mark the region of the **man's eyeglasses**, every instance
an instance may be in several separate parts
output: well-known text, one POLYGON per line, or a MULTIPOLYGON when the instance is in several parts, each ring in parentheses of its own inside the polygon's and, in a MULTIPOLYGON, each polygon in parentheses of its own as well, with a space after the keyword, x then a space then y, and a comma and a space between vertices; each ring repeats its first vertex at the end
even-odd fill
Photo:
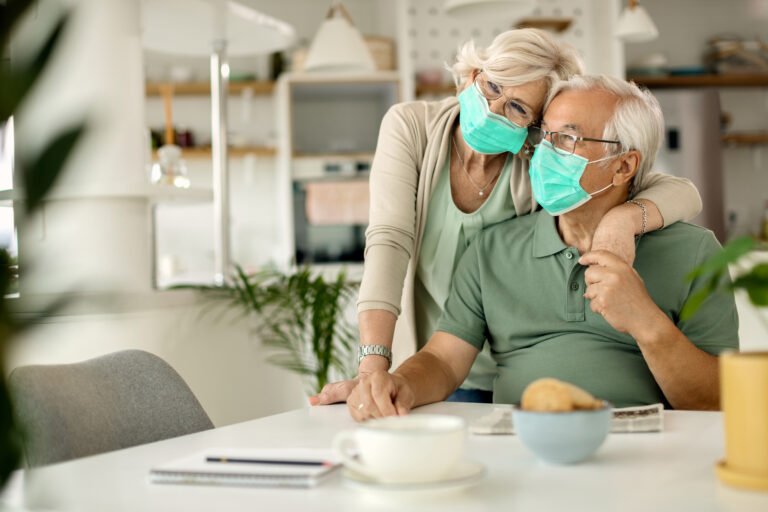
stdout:
MULTIPOLYGON (((528 127, 535 119, 535 115, 528 107, 517 101, 513 100, 508 100, 504 106, 504 116, 510 121, 520 127, 528 127)), ((490 103, 494 102, 503 96, 503 87, 487 79, 483 73, 479 73, 476 78, 474 84, 480 92, 490 103)))
POLYGON ((574 153, 576 148, 577 143, 581 141, 596 142, 611 144, 621 144, 621 141, 598 139, 596 138, 582 137, 562 132, 552 132, 536 126, 528 127, 528 142, 533 146, 537 146, 545 139, 549 137, 550 141, 556 152, 567 156, 574 153))

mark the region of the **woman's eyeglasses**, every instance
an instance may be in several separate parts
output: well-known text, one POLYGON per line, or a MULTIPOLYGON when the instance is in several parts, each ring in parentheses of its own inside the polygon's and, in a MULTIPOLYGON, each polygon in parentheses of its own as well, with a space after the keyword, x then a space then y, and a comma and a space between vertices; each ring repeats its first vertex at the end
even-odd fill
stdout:
MULTIPOLYGON (((504 116, 510 121, 516 125, 522 127, 527 127, 535 120, 535 116, 527 106, 515 100, 508 100, 504 106, 504 116)), ((489 104, 494 102, 503 96, 503 87, 487 79, 483 73, 479 73, 476 78, 474 83, 480 92, 489 102, 489 104)))

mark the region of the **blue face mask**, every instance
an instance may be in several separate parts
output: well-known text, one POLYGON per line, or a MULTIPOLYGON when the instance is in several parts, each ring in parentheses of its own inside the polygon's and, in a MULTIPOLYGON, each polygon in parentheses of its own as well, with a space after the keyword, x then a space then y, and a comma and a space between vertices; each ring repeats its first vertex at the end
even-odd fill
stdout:
POLYGON ((588 164, 602 161, 614 158, 619 155, 613 155, 592 161, 575 154, 564 155, 557 152, 548 140, 543 140, 536 148, 529 169, 533 194, 536 201, 549 213, 554 216, 561 215, 575 209, 584 204, 593 197, 613 186, 612 182, 605 187, 590 194, 581 187, 580 180, 588 164))
POLYGON ((490 111, 487 100, 478 89, 476 85, 472 84, 459 94, 458 98, 460 106, 460 124, 464 140, 475 152, 486 154, 497 154, 507 152, 518 153, 522 147, 527 137, 528 129, 517 125, 504 117, 490 111))

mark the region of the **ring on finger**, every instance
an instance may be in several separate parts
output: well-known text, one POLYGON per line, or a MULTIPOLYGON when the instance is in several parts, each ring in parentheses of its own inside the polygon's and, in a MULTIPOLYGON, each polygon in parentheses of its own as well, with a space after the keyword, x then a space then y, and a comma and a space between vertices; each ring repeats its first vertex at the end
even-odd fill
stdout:
POLYGON ((362 410, 364 406, 364 405, 365 404, 361 403, 357 406, 357 410, 362 410))

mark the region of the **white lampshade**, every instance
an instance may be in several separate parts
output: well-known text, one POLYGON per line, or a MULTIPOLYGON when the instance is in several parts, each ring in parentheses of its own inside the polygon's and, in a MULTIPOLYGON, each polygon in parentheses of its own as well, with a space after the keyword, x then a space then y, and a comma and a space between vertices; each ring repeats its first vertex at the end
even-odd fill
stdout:
POLYGON ((329 12, 328 17, 324 20, 315 36, 309 49, 304 66, 305 71, 364 71, 374 71, 376 67, 372 56, 360 32, 353 24, 341 4, 334 4, 329 12))
POLYGON ((443 7, 445 13, 458 18, 508 19, 511 18, 516 19, 531 14, 536 4, 536 0, 446 0, 443 7))
POLYGON ((150 50, 186 56, 208 56, 211 52, 211 42, 226 39, 228 56, 240 56, 267 53, 282 50, 292 45, 295 39, 295 31, 291 25, 267 15, 234 0, 142 0, 142 21, 143 29, 142 38, 144 47, 150 50))
POLYGON ((643 42, 650 41, 658 37, 658 29, 645 9, 634 1, 630 1, 629 5, 623 11, 618 21, 615 35, 626 42, 643 42))

